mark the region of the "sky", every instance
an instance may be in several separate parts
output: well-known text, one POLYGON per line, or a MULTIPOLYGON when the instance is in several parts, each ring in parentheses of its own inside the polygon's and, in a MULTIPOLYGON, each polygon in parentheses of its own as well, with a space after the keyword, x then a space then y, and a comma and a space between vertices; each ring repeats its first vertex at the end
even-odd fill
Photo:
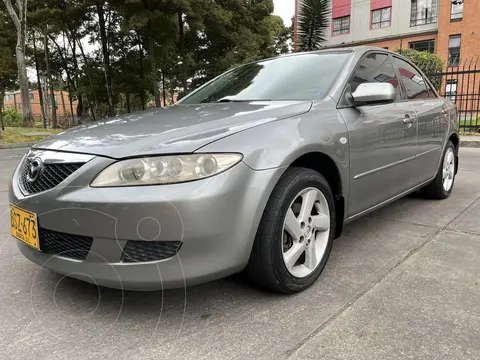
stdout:
POLYGON ((274 14, 281 16, 287 26, 291 25, 291 20, 294 15, 295 11, 295 0, 274 0, 274 4, 275 8, 274 10, 274 14))

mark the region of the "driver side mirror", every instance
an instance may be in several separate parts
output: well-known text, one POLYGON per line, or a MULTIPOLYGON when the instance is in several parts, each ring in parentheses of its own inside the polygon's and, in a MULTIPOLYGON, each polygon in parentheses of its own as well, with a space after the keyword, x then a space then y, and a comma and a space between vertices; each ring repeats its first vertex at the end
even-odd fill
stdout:
POLYGON ((380 82, 376 83, 363 83, 359 85, 355 91, 351 94, 353 101, 357 104, 366 104, 392 102, 396 99, 396 94, 395 89, 391 83, 383 83, 380 82))

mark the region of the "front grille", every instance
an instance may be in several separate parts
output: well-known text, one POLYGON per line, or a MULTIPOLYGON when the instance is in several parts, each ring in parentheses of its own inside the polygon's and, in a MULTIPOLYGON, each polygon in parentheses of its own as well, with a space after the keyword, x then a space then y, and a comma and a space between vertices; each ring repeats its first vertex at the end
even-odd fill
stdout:
POLYGON ((179 241, 128 241, 123 251, 121 260, 123 263, 127 263, 148 262, 162 260, 175 256, 183 243, 179 241))
POLYGON ((54 188, 69 176, 81 167, 85 163, 68 163, 44 164, 43 170, 35 181, 31 182, 26 179, 33 159, 26 158, 21 168, 19 181, 21 189, 24 194, 33 194, 45 191, 54 188))
POLYGON ((89 237, 69 234, 43 229, 39 229, 40 247, 41 251, 48 253, 79 260, 85 260, 89 252, 93 242, 93 238, 89 237))

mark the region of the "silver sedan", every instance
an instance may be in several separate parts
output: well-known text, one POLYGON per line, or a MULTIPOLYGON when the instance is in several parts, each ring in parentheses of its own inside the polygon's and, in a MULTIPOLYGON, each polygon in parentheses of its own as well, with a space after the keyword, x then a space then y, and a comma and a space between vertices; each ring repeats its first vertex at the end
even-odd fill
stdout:
POLYGON ((31 148, 14 172, 9 191, 12 235, 17 238, 20 251, 31 261, 59 273, 107 287, 137 290, 152 290, 181 287, 213 280, 243 271, 255 282, 276 291, 288 293, 304 290, 315 282, 325 267, 335 238, 341 235, 343 225, 418 189, 427 198, 444 199, 450 195, 458 167, 457 111, 454 104, 440 97, 432 84, 416 66, 403 57, 379 48, 359 47, 355 48, 295 54, 243 65, 213 79, 170 108, 150 110, 80 126, 44 140, 31 148))

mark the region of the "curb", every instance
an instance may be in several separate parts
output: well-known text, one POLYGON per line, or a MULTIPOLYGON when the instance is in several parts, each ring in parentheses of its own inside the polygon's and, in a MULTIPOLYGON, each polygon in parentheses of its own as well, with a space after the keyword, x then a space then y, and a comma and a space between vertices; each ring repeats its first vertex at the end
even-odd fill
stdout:
POLYGON ((480 138, 479 141, 460 141, 460 147, 465 147, 476 148, 480 147, 480 138))
POLYGON ((18 144, 0 144, 0 149, 9 149, 24 148, 28 148, 34 145, 36 143, 22 143, 18 144))

